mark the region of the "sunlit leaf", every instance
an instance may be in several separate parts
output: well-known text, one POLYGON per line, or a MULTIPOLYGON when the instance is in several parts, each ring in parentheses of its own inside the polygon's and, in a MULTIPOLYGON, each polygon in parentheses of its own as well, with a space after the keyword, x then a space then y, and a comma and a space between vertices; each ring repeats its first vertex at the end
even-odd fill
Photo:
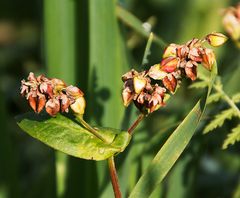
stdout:
POLYGON ((229 133, 223 144, 222 148, 225 149, 231 144, 233 145, 235 142, 240 141, 240 123, 237 127, 233 128, 230 134, 229 133))
POLYGON ((214 119, 210 121, 210 122, 205 128, 203 132, 203 133, 207 133, 218 127, 221 127, 226 120, 229 119, 229 120, 234 116, 235 110, 231 108, 226 110, 225 110, 216 115, 214 119))
POLYGON ((232 96, 232 99, 234 103, 239 103, 240 101, 240 93, 236 93, 236 94, 232 96))
POLYGON ((49 146, 72 156, 85 159, 92 160, 102 160, 106 159, 115 154, 123 151, 128 144, 130 140, 130 136, 127 132, 115 130, 116 129, 105 128, 97 129, 103 134, 104 138, 108 140, 109 144, 105 143, 97 138, 84 128, 70 119, 60 114, 55 117, 50 117, 46 115, 37 115, 33 113, 28 113, 17 117, 17 120, 19 127, 33 137, 41 141, 49 146))
POLYGON ((201 82, 196 82, 189 86, 189 88, 204 88, 208 86, 208 83, 205 81, 199 81, 201 82))
POLYGON ((208 97, 207 104, 211 104, 212 103, 217 102, 221 99, 222 95, 221 93, 216 93, 212 94, 208 97))

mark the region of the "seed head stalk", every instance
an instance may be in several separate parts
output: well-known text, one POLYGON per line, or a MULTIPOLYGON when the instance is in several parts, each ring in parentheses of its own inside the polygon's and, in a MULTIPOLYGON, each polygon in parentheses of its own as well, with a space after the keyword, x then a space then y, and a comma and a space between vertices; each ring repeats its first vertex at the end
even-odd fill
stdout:
POLYGON ((109 169, 111 180, 112 185, 115 197, 116 198, 120 198, 122 197, 119 184, 118 179, 117 173, 115 165, 114 158, 112 155, 108 160, 109 169))
POLYGON ((145 116, 143 113, 141 113, 136 120, 128 130, 128 132, 131 136, 133 134, 134 130, 143 119, 145 116))

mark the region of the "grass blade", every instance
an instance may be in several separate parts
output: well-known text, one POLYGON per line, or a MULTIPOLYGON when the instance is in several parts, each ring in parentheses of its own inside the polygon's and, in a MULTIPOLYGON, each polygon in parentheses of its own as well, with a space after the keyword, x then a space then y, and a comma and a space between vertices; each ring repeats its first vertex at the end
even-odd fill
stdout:
MULTIPOLYGON (((141 35, 146 38, 149 38, 150 32, 144 28, 142 24, 143 24, 139 19, 129 12, 120 6, 118 6, 116 7, 117 17, 127 25, 132 28, 141 35)), ((153 33, 153 41, 161 47, 164 48, 168 45, 163 41, 163 40, 153 33)))
MULTIPOLYGON (((75 12, 76 2, 67 0, 44 0, 44 16, 45 40, 46 62, 49 76, 63 79, 66 83, 71 84, 75 83, 75 63, 76 59, 75 44, 75 12)), ((56 153, 56 171, 57 193, 58 197, 63 196, 65 189, 66 166, 67 160, 67 156, 62 153, 56 153)))
POLYGON ((149 61, 148 62, 148 57, 151 53, 151 50, 150 50, 154 36, 152 32, 151 32, 148 39, 147 44, 145 49, 144 54, 142 61, 142 65, 144 65, 148 63, 149 61))
POLYGON ((105 125, 109 125, 114 128, 119 128, 123 115, 124 109, 121 98, 120 91, 122 86, 121 77, 128 63, 125 51, 120 34, 116 17, 115 8, 115 1, 103 0, 102 1, 90 0, 89 3, 90 17, 89 21, 90 29, 90 51, 89 58, 90 62, 89 75, 89 89, 90 99, 95 101, 89 104, 89 108, 91 108, 91 117, 96 116, 95 119, 100 124, 105 125), (98 120, 101 116, 102 120, 98 120))

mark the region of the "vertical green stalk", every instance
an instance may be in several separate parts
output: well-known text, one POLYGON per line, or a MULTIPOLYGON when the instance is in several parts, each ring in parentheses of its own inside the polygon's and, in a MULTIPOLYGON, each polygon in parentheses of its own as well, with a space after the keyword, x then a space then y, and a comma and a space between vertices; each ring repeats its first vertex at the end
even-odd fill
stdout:
POLYGON ((99 124, 119 128, 122 117, 123 117, 124 109, 122 102, 120 91, 122 87, 121 76, 128 65, 124 47, 123 46, 122 40, 119 29, 115 11, 116 7, 114 0, 89 0, 89 16, 90 44, 89 59, 90 63, 89 68, 89 85, 88 94, 90 95, 89 102, 94 101, 89 106, 91 115, 101 117, 101 119, 96 119, 99 124))
MULTIPOLYGON (((115 128, 119 128, 124 114, 124 107, 122 103, 121 94, 122 84, 121 75, 126 72, 129 65, 126 54, 126 50, 123 44, 123 39, 120 32, 118 21, 116 15, 116 0, 88 0, 89 8, 89 66, 87 99, 88 105, 87 103, 88 118, 90 118, 92 123, 99 125, 111 127, 115 128)), ((106 175, 108 174, 107 167, 107 163, 100 163, 97 163, 99 181, 98 181, 100 188, 105 180, 106 175)), ((110 183, 102 189, 103 193, 98 196, 105 197, 112 197, 112 188, 110 183)))
MULTIPOLYGON (((46 61, 48 73, 50 77, 55 77, 63 79, 66 83, 71 84, 75 84, 75 55, 76 57, 75 48, 75 1, 71 0, 44 0, 44 29, 45 49, 46 61)), ((57 196, 62 197, 65 190, 66 162, 68 157, 65 154, 57 152, 56 157, 56 168, 57 196)))
POLYGON ((45 46, 48 74, 55 77, 64 79, 66 83, 75 83, 75 55, 76 57, 75 48, 75 1, 71 0, 44 0, 44 19, 45 41, 45 46))

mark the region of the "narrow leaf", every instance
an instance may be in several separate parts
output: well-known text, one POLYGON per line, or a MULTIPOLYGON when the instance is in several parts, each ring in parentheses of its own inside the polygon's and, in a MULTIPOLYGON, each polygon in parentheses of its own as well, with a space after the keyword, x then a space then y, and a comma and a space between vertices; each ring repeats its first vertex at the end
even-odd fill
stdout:
POLYGON ((240 141, 240 123, 237 127, 233 128, 230 134, 229 133, 223 144, 222 148, 225 149, 231 144, 233 145, 235 142, 240 141))
POLYGON ((221 93, 216 93, 212 94, 208 97, 207 104, 211 104, 212 103, 217 102, 221 99, 222 95, 221 93))
POLYGON ((204 88, 208 86, 208 82, 204 81, 199 81, 201 82, 196 82, 189 86, 189 88, 198 88, 196 89, 200 88, 202 88, 200 89, 204 88))
POLYGON ((75 61, 76 57, 75 46, 75 13, 75 1, 61 0, 44 0, 44 29, 45 51, 48 74, 53 77, 58 78, 64 78, 65 83, 74 83, 75 71, 75 61))
POLYGON ((239 103, 240 101, 240 93, 236 93, 236 94, 232 96, 232 99, 234 103, 239 103))
POLYGON ((148 63, 148 56, 149 56, 151 52, 150 50, 152 43, 153 39, 153 35, 154 36, 152 32, 151 32, 148 39, 147 44, 145 49, 143 58, 142 63, 142 65, 144 65, 148 63))
POLYGON ((229 119, 230 120, 233 116, 235 112, 232 108, 230 109, 225 110, 221 112, 219 113, 221 114, 216 115, 214 119, 206 126, 203 132, 205 134, 213 130, 218 127, 221 127, 225 121, 225 120, 229 119))
MULTIPOLYGON (((76 33, 76 15, 77 11, 80 12, 77 8, 77 1, 61 0, 44 0, 43 14, 44 18, 44 50, 48 75, 52 77, 63 79, 66 83, 71 84, 75 84, 76 80, 75 78, 76 74, 76 49, 77 44, 76 33)), ((54 158, 55 162, 56 173, 57 195, 58 197, 62 197, 64 193, 65 189, 65 183, 67 171, 67 157, 65 154, 56 152, 56 154, 54 158)))
POLYGON ((128 61, 125 47, 119 29, 115 11, 115 0, 103 0, 99 1, 93 0, 89 0, 89 24, 90 32, 89 37, 90 41, 89 52, 89 73, 88 96, 89 117, 99 125, 107 125, 115 128, 119 128, 124 112, 124 108, 119 90, 122 88, 121 75, 127 71, 128 61))
POLYGON ((39 115, 32 113, 28 113, 17 117, 17 120, 19 127, 33 137, 41 141, 51 147, 55 149, 76 157, 91 160, 102 160, 106 159, 115 154, 123 151, 130 141, 130 137, 128 133, 123 131, 123 132, 114 129, 106 128, 102 128, 98 129, 102 134, 111 143, 107 144, 102 141, 94 136, 88 131, 70 119, 60 114, 55 117, 50 117, 46 115, 39 115))
POLYGON ((167 140, 160 150, 154 158, 145 172, 141 177, 130 195, 130 198, 148 198, 155 188, 163 179, 179 157, 189 142, 194 133, 194 132, 197 127, 199 123, 205 108, 207 99, 211 91, 213 82, 217 72, 216 66, 215 65, 211 73, 211 78, 209 82, 208 91, 204 95, 201 100, 199 100, 192 110, 189 113, 182 122, 167 140))
MULTIPOLYGON (((116 8, 117 16, 120 20, 124 22, 124 23, 132 28, 141 35, 147 38, 149 38, 150 32, 146 29, 144 27, 142 24, 143 24, 139 19, 129 12, 120 6, 117 6, 116 8)), ((168 45, 163 41, 163 40, 154 34, 153 35, 153 41, 161 47, 164 48, 168 45)))

